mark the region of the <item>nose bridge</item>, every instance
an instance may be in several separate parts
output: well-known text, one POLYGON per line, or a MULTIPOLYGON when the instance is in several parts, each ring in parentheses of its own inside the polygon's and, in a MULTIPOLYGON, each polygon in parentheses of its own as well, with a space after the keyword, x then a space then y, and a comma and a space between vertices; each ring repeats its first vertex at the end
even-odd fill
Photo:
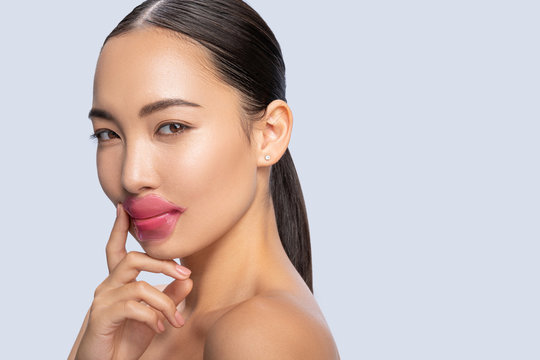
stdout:
POLYGON ((122 172, 122 185, 129 193, 137 193, 146 188, 153 188, 157 187, 157 174, 154 167, 152 152, 149 144, 143 140, 134 140, 126 143, 125 148, 122 172))

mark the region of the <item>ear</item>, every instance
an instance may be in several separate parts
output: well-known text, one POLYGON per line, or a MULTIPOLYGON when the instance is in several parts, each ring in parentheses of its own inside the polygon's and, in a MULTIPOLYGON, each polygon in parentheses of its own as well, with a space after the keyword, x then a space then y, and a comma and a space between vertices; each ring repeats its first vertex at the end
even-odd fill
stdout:
POLYGON ((257 152, 257 160, 258 166, 264 167, 274 165, 283 155, 288 147, 291 135, 293 122, 292 112, 287 103, 282 100, 275 100, 267 106, 265 116, 257 122, 254 128, 254 136, 256 140, 257 152))

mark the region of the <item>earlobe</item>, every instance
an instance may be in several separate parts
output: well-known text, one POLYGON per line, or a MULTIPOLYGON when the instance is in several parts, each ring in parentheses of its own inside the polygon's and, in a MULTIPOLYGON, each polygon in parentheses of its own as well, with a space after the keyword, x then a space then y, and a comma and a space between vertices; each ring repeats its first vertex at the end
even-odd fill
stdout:
POLYGON ((260 141, 258 144, 259 160, 259 166, 269 166, 279 161, 282 156, 288 147, 292 130, 293 119, 291 110, 286 102, 282 100, 275 100, 268 105, 265 116, 260 121, 258 128, 260 132, 259 137, 260 141))

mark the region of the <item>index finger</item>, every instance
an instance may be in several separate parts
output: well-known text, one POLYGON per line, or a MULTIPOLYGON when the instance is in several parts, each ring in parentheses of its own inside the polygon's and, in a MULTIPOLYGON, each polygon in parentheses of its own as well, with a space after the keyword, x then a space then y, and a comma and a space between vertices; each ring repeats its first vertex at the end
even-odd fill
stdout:
POLYGON ((129 225, 129 217, 121 203, 118 203, 117 208, 117 214, 106 248, 107 266, 110 274, 113 270, 127 254, 125 247, 129 225))

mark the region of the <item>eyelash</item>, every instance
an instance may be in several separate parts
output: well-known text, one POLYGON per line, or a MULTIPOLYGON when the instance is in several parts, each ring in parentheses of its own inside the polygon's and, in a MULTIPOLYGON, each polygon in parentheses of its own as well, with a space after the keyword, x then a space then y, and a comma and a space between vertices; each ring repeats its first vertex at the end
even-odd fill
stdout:
MULTIPOLYGON (((190 127, 184 124, 171 122, 172 123, 166 123, 159 126, 158 131, 162 128, 167 126, 176 125, 178 126, 178 130, 176 133, 166 134, 161 134, 161 136, 174 136, 178 135, 182 133, 186 130, 190 128, 190 127)), ((90 139, 93 140, 100 142, 105 142, 113 140, 111 139, 103 140, 99 138, 100 135, 104 133, 113 133, 118 139, 119 137, 114 131, 106 129, 100 129, 102 130, 97 130, 97 131, 90 135, 90 139)))

